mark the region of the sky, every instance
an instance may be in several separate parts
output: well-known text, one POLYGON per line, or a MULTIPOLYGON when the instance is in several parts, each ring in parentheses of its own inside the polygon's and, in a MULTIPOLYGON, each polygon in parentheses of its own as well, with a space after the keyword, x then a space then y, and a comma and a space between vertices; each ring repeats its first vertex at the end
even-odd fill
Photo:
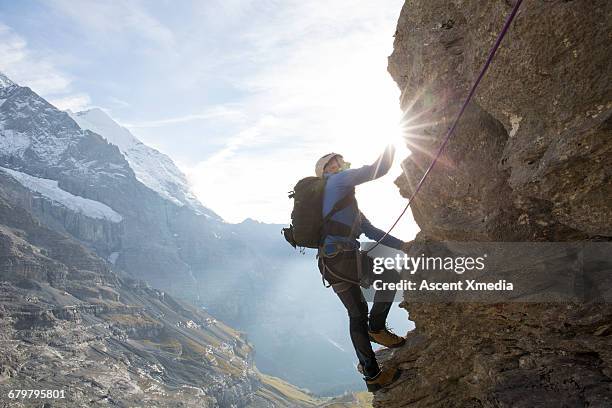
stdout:
MULTIPOLYGON (((326 152, 339 152, 356 167, 374 162, 387 143, 398 146, 394 167, 385 177, 357 188, 360 208, 378 228, 387 230, 406 203, 392 181, 402 174, 401 160, 409 154, 400 139, 399 90, 387 72, 387 58, 392 52, 393 36, 403 0, 291 0, 127 1, 49 0, 42 2, 0 0, 0 70, 21 85, 28 86, 61 109, 81 110, 99 106, 142 141, 170 156, 185 173, 201 202, 230 222, 239 222, 248 217, 267 222, 288 223, 292 204, 286 194, 300 178, 314 174, 315 161, 326 152)), ((414 237, 418 228, 408 213, 393 233, 405 241, 414 237)))

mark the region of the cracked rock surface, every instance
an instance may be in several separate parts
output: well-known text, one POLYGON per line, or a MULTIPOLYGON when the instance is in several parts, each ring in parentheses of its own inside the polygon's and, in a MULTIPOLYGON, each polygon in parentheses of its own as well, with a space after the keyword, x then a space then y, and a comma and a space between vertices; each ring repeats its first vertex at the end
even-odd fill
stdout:
MULTIPOLYGON (((612 3, 605 1, 555 1, 525 0, 519 12, 455 134, 413 204, 412 212, 421 229, 415 244, 437 241, 610 241, 612 237, 612 73, 612 3)), ((407 296, 403 304, 416 326, 404 348, 380 353, 382 362, 405 369, 401 380, 375 396, 374 407, 612 407, 612 308, 609 303, 554 304, 520 303, 487 305, 462 303, 415 303, 407 296)), ((405 3, 400 16, 388 69, 402 92, 400 103, 412 128, 406 142, 412 153, 403 163, 405 174, 396 180, 402 195, 408 197, 423 173, 465 98, 514 1, 474 1, 410 0, 405 3)))

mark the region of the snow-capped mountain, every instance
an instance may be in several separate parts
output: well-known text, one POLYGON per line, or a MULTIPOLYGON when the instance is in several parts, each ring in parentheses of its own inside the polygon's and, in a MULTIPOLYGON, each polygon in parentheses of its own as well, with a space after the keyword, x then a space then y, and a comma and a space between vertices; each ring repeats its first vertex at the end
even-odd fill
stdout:
MULTIPOLYGON (((170 158, 144 144, 99 109, 69 114, 59 110, 27 87, 19 86, 2 74, 0 81, 0 179, 13 181, 26 188, 13 192, 25 206, 51 228, 71 235, 112 263, 116 269, 147 280, 155 286, 186 297, 199 298, 206 294, 210 300, 219 294, 219 288, 239 282, 246 287, 251 284, 248 275, 259 271, 272 254, 261 254, 262 237, 271 235, 264 226, 252 225, 253 235, 246 233, 242 224, 236 225, 226 223, 212 211, 202 206, 190 192, 186 179, 170 158), (222 277, 209 278, 221 270, 222 277)), ((226 295, 214 301, 222 313, 228 299, 226 295)), ((242 296, 238 290, 231 295, 242 296)))
POLYGON ((17 170, 27 168, 30 175, 57 180, 60 174, 72 179, 87 179, 89 184, 95 182, 97 187, 106 186, 113 180, 127 180, 133 177, 133 172, 115 146, 109 144, 99 136, 89 131, 81 129, 66 113, 59 110, 28 88, 19 86, 0 73, 0 165, 17 170))
POLYGON ((22 197, 22 201, 45 223, 62 232, 68 233, 95 250, 103 258, 113 260, 117 268, 148 280, 158 287, 163 287, 169 282, 176 287, 192 288, 195 265, 184 252, 187 245, 178 242, 188 236, 191 245, 198 248, 196 255, 205 258, 226 248, 224 237, 235 238, 227 231, 221 231, 225 223, 211 211, 206 209, 190 195, 184 177, 169 159, 153 149, 148 149, 108 118, 97 115, 84 115, 93 129, 106 133, 104 137, 91 130, 83 128, 65 112, 59 110, 27 87, 21 87, 2 74, 0 81, 0 167, 7 169, 0 172, 0 177, 14 179, 30 191, 32 195, 22 197), (155 176, 141 182, 136 173, 143 174, 143 165, 155 176), (152 154, 149 162, 137 155, 152 154))
POLYGON ((0 73, 0 89, 9 88, 7 87, 15 86, 16 84, 2 73, 1 71, 0 73))
POLYGON ((117 146, 134 172, 138 180, 170 201, 180 206, 187 205, 197 212, 208 216, 219 217, 201 204, 191 191, 187 180, 185 176, 168 156, 144 144, 139 140, 127 129, 121 126, 102 110, 98 108, 74 113, 70 111, 67 112, 75 122, 83 129, 89 130, 101 136, 111 143, 117 146))
MULTIPOLYGON (((106 260, 113 271, 146 281, 165 292, 196 302, 216 316, 240 329, 248 329, 260 346, 262 361, 277 362, 280 347, 289 364, 267 365, 272 373, 289 376, 287 366, 296 368, 290 374, 305 386, 319 387, 328 383, 321 370, 332 376, 343 376, 332 370, 340 357, 335 347, 302 324, 303 309, 290 302, 296 288, 309 288, 302 292, 306 298, 313 294, 308 285, 320 286, 320 279, 309 258, 296 266, 293 249, 284 242, 278 225, 271 225, 249 220, 239 224, 229 224, 193 199, 184 177, 168 157, 145 145, 99 110, 70 114, 59 110, 27 87, 20 86, 4 76, 0 76, 0 192, 33 215, 46 227, 77 240, 106 260), (328 350, 325 359, 329 365, 322 368, 320 363, 303 372, 300 354, 291 347, 298 342, 304 350, 328 350), (272 348, 269 338, 272 331, 278 340, 272 348), (286 341, 285 333, 292 333, 290 341, 286 341)), ((325 303, 317 302, 327 317, 331 316, 325 303)), ((330 317, 332 332, 337 326, 336 319, 330 317)), ((345 315, 337 309, 339 319, 345 315)), ((345 367, 353 371, 350 361, 345 367)))

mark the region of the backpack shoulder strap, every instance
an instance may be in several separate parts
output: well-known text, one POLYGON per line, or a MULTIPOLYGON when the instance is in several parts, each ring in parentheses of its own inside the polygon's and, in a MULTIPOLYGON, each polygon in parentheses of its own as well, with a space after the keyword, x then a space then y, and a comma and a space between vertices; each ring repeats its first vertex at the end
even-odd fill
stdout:
POLYGON ((330 220, 333 215, 335 214, 339 211, 347 207, 354 201, 355 201, 355 194, 354 189, 353 191, 345 196, 341 199, 336 202, 331 210, 323 219, 323 223, 324 223, 330 220))
POLYGON ((340 222, 332 220, 331 217, 339 211, 347 207, 353 203, 356 202, 354 190, 335 203, 331 211, 324 217, 321 225, 320 242, 322 242, 327 235, 331 235, 350 236, 353 232, 353 228, 340 222))

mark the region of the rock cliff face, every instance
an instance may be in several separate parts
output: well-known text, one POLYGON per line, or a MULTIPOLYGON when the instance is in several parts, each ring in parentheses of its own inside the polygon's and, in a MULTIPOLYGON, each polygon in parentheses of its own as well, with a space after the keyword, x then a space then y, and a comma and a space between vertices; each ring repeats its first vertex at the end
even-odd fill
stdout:
MULTIPOLYGON (((450 240, 471 241, 563 241, 612 239, 612 60, 612 4, 607 1, 554 1, 526 0, 454 136, 413 205, 413 215, 422 230, 415 243, 450 240)), ((612 307, 608 304, 416 304, 408 296, 403 304, 417 325, 406 347, 380 357, 405 369, 402 380, 390 389, 375 396, 375 407, 600 407, 612 405, 612 307)), ((512 6, 513 1, 470 1, 412 0, 405 3, 400 16, 388 69, 400 88, 402 109, 413 127, 406 141, 413 154, 404 161, 405 175, 396 180, 402 195, 408 196, 423 173, 487 55, 512 6)))

